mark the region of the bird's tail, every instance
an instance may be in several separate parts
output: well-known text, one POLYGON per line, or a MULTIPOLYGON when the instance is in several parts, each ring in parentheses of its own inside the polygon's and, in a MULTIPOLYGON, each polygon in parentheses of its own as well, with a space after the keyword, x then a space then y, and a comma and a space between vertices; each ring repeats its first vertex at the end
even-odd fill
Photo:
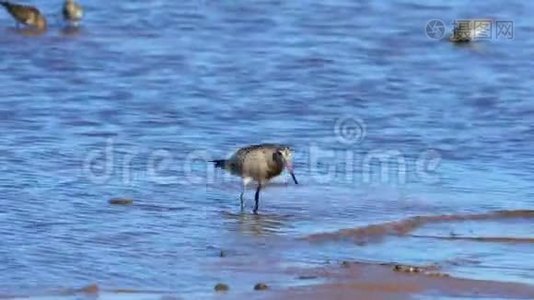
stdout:
POLYGON ((215 166, 215 168, 218 168, 225 169, 226 164, 226 160, 214 160, 209 162, 213 162, 215 166))

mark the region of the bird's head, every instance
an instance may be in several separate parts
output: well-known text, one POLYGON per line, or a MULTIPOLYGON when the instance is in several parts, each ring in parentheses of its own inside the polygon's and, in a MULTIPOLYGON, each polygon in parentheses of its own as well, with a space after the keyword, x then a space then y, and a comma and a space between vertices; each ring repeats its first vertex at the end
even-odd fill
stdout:
POLYGON ((292 152, 290 148, 286 146, 282 146, 282 147, 277 148, 275 153, 274 155, 279 159, 280 159, 286 169, 287 169, 295 183, 295 184, 299 184, 294 174, 293 169, 292 156, 292 152))

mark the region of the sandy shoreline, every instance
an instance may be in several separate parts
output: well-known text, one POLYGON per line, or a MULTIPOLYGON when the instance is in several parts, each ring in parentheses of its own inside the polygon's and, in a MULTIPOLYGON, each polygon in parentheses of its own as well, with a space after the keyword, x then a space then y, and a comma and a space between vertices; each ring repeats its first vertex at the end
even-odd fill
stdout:
POLYGON ((317 269, 308 275, 326 278, 328 282, 324 284, 296 287, 266 293, 259 298, 263 299, 391 299, 410 299, 415 296, 476 297, 534 299, 534 285, 458 278, 439 273, 411 273, 394 271, 394 266, 389 264, 375 264, 352 262, 354 263, 345 263, 341 266, 333 266, 317 269))
MULTIPOLYGON (((411 272, 407 271, 410 267, 401 270, 394 264, 378 264, 355 262, 344 262, 338 265, 331 265, 310 270, 292 270, 295 276, 325 280, 326 283, 284 288, 273 286, 264 291, 255 291, 243 292, 230 290, 223 293, 218 293, 209 288, 203 298, 218 298, 222 297, 226 299, 305 299, 309 300, 318 299, 367 299, 411 299, 415 296, 442 297, 463 297, 472 298, 477 297, 527 299, 534 299, 534 285, 483 280, 477 280, 452 277, 435 271, 427 272, 423 271, 411 272)), ((148 291, 125 289, 105 290, 93 284, 83 288, 62 291, 57 293, 39 296, 22 295, 16 296, 0 295, 0 299, 32 299, 36 300, 61 299, 79 299, 79 297, 97 297, 102 300, 143 299, 173 300, 189 298, 182 298, 178 292, 162 291, 148 291)))
MULTIPOLYGON (((243 278, 235 277, 224 283, 230 286, 228 291, 220 293, 214 291, 213 286, 217 282, 207 282, 201 298, 222 297, 230 299, 409 299, 416 296, 439 297, 461 297, 472 298, 477 297, 527 299, 534 299, 534 283, 530 285, 521 283, 461 278, 442 273, 438 265, 424 266, 414 266, 385 263, 350 262, 330 263, 314 268, 276 268, 278 257, 273 260, 254 260, 255 263, 244 262, 240 256, 225 255, 214 261, 210 272, 217 272, 230 269, 236 271, 251 272, 264 279, 269 287, 263 291, 253 291, 252 286, 243 288, 243 278), (295 278, 296 282, 275 281, 269 282, 269 278, 295 278)), ((411 233, 417 228, 434 223, 476 220, 534 219, 534 210, 518 210, 516 211, 499 211, 468 215, 444 215, 412 217, 396 221, 309 235, 301 240, 309 242, 308 246, 313 247, 317 243, 345 240, 367 243, 372 242, 379 242, 389 236, 405 236, 411 233)), ((113 289, 89 283, 86 287, 53 290, 47 292, 31 291, 26 294, 11 295, 0 292, 0 299, 67 300, 87 297, 92 298, 116 300, 154 299, 163 300, 198 298, 198 295, 180 295, 180 290, 113 289)), ((428 238, 500 243, 531 244, 534 240, 529 237, 480 237, 458 236, 436 237, 424 236, 428 238)))
MULTIPOLYGON (((305 239, 311 242, 323 242, 345 240, 350 240, 359 243, 378 242, 390 235, 405 236, 419 228, 432 224, 471 221, 500 221, 514 219, 534 219, 534 210, 503 210, 474 214, 459 214, 439 215, 417 216, 407 218, 395 221, 369 225, 363 227, 343 229, 333 232, 327 232, 308 235, 305 239)), ((504 242, 533 243, 534 239, 530 238, 503 238, 499 237, 495 238, 471 238, 467 237, 466 239, 481 241, 504 242)), ((451 237, 447 239, 460 239, 463 237, 451 237)))

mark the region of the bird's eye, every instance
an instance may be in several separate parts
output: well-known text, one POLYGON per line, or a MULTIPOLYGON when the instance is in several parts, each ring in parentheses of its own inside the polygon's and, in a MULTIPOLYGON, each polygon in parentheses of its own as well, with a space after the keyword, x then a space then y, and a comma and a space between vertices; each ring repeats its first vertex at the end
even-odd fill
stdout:
POLYGON ((273 153, 273 159, 277 160, 275 159, 279 158, 279 159, 284 157, 283 152, 281 150, 277 150, 275 151, 277 152, 273 153))

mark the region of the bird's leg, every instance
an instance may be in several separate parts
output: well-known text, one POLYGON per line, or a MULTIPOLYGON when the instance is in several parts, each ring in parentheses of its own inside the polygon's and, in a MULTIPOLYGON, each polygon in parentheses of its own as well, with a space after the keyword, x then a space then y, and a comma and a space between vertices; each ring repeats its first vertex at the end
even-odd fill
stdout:
POLYGON ((243 198, 245 190, 244 192, 244 187, 240 195, 240 205, 242 213, 244 209, 244 198, 243 198))
POLYGON ((244 209, 244 195, 246 188, 247 184, 252 180, 249 178, 244 178, 242 182, 242 190, 240 195, 241 211, 245 210, 244 209))
POLYGON ((258 211, 259 201, 259 195, 261 188, 261 183, 259 183, 255 194, 255 204, 253 212, 254 214, 258 214, 257 211, 258 211))

